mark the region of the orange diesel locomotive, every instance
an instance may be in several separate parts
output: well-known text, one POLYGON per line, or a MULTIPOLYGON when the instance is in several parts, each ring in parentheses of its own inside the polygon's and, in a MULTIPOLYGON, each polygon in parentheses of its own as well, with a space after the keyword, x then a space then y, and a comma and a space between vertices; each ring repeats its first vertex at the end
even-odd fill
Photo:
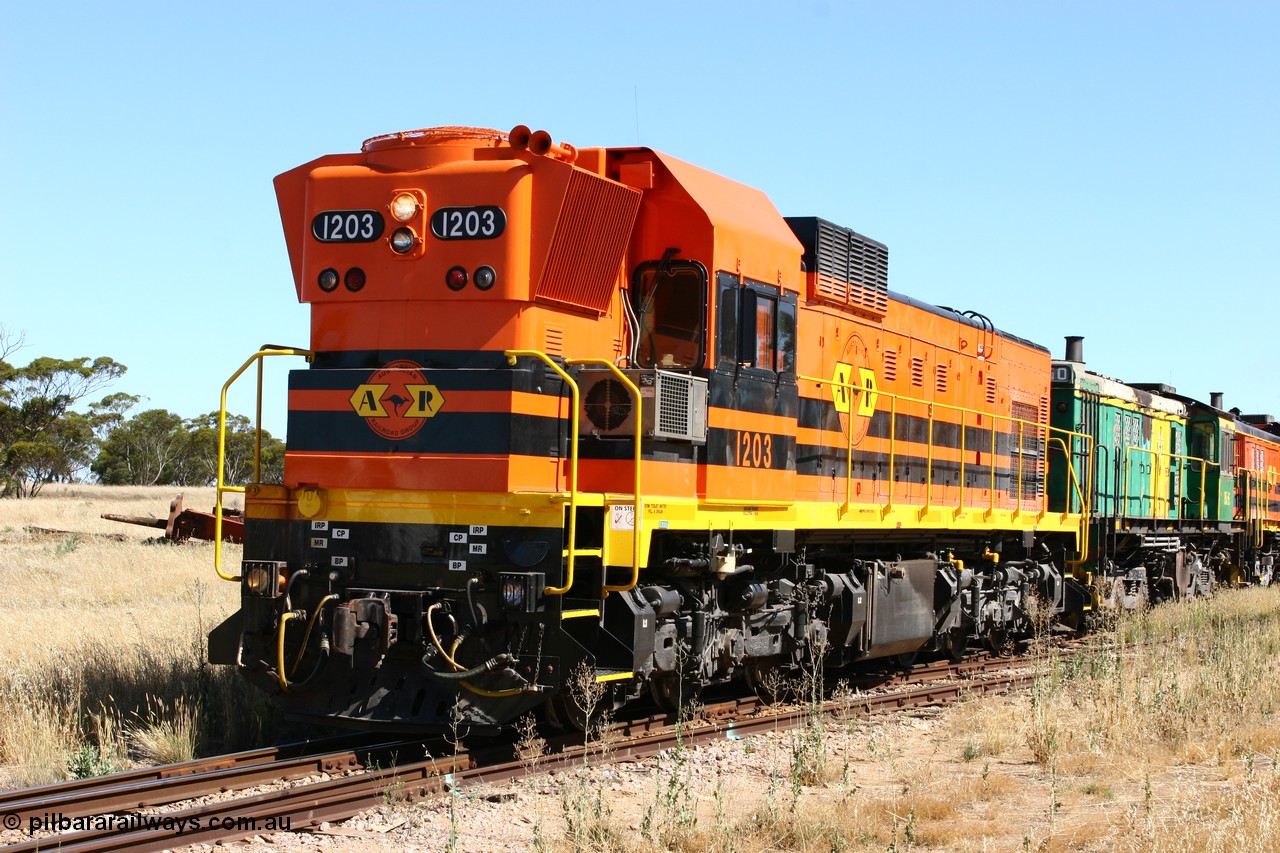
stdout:
POLYGON ((1081 454, 1050 452, 1088 439, 1048 427, 1050 353, 998 329, 983 315, 936 307, 889 292, 885 246, 819 218, 785 219, 759 191, 644 147, 576 149, 540 133, 447 127, 373 137, 359 153, 323 157, 279 176, 275 183, 298 297, 312 308, 307 367, 291 373, 284 484, 246 486, 242 610, 211 636, 211 658, 234 663, 295 715, 400 729, 498 728, 539 705, 563 725, 581 725, 580 679, 601 683, 614 705, 647 694, 670 708, 737 677, 763 691, 778 672, 935 650, 958 654, 972 641, 1000 649, 1028 629, 1032 595, 1075 628, 1091 606, 1078 570, 1083 497, 1051 511, 1044 493, 1051 463, 1069 466, 1058 478, 1079 494, 1081 454))

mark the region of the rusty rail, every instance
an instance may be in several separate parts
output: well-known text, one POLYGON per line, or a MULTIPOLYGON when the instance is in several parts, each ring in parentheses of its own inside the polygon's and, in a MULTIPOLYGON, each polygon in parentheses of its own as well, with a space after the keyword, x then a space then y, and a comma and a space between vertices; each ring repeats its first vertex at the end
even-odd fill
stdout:
MULTIPOLYGON (((239 840, 263 833, 266 820, 288 821, 287 832, 342 820, 381 804, 390 789, 408 801, 419 800, 464 782, 490 782, 526 775, 532 770, 509 745, 433 758, 421 743, 423 758, 403 765, 396 762, 415 751, 409 741, 366 748, 364 761, 341 752, 301 757, 294 763, 268 761, 263 752, 243 754, 258 765, 201 772, 184 781, 158 776, 165 768, 137 772, 152 774, 147 791, 169 787, 175 796, 168 799, 128 798, 130 784, 111 784, 127 774, 87 782, 101 790, 73 807, 51 797, 56 785, 0 797, 0 810, 29 815, 33 811, 86 815, 111 814, 221 791, 233 776, 253 784, 282 777, 281 769, 291 767, 302 776, 369 766, 368 753, 392 751, 392 766, 291 788, 151 815, 155 827, 125 831, 107 828, 33 838, 3 848, 14 853, 51 849, 66 851, 157 851, 183 846, 239 840)), ((651 757, 679 742, 694 745, 799 727, 812 719, 815 712, 846 719, 915 707, 937 707, 977 693, 1004 692, 1030 685, 1037 676, 1032 672, 976 677, 989 670, 1030 665, 1036 659, 981 656, 954 663, 922 664, 906 672, 871 677, 884 683, 952 678, 959 681, 895 691, 832 698, 813 705, 770 706, 754 696, 705 706, 696 718, 682 721, 664 713, 616 724, 602 741, 585 742, 580 734, 548 739, 549 752, 536 761, 536 772, 547 773, 589 758, 615 760, 651 757)))

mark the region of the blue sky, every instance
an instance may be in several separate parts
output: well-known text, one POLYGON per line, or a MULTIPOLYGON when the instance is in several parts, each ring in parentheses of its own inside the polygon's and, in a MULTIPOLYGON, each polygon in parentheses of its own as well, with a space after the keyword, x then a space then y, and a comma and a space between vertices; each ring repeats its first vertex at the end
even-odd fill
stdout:
MULTIPOLYGON (((1082 334, 1090 367, 1123 380, 1167 382, 1198 398, 1224 390, 1228 406, 1280 415, 1274 371, 1280 271, 1280 3, 1078 2, 536 3, 482 3, 9 4, 0 27, 0 325, 27 338, 14 363, 38 356, 111 356, 130 368, 116 387, 188 417, 215 409, 221 384, 260 343, 307 345, 307 311, 295 300, 271 184, 274 175, 323 154, 356 151, 365 138, 390 131, 445 124, 543 128, 577 146, 645 144, 762 189, 785 215, 820 215, 889 244, 891 289, 932 302, 981 311, 1003 328, 1062 352, 1063 335, 1082 334)), ((280 367, 269 377, 267 427, 283 433, 284 379, 280 367)), ((252 399, 242 392, 232 403, 247 412, 252 399)))

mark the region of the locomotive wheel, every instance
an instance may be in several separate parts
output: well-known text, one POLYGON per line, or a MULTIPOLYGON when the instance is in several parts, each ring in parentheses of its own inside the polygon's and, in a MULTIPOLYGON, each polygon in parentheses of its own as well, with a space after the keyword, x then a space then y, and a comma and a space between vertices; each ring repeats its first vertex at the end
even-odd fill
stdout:
POLYGON ((573 692, 566 688, 562 688, 544 706, 547 719, 552 725, 564 731, 585 732, 591 717, 573 692))
POLYGON ((651 696, 658 706, 669 713, 682 714, 697 702, 701 693, 701 685, 682 678, 678 673, 666 673, 652 677, 649 682, 651 696))
POLYGON ((1015 649, 1013 639, 1007 630, 1002 626, 991 625, 983 635, 984 645, 994 654, 1001 657, 1007 657, 1012 655, 1015 649))
POLYGON ((786 698, 792 691, 790 680, 779 665, 776 657, 768 658, 752 658, 745 661, 743 676, 746 683, 765 704, 775 704, 786 698))
POLYGON ((900 668, 906 671, 910 671, 917 661, 918 657, 918 652, 908 652, 899 654, 893 656, 894 663, 900 668))
POLYGON ((957 662, 963 659, 968 643, 968 631, 963 627, 956 627, 948 631, 943 640, 942 650, 952 662, 957 662))

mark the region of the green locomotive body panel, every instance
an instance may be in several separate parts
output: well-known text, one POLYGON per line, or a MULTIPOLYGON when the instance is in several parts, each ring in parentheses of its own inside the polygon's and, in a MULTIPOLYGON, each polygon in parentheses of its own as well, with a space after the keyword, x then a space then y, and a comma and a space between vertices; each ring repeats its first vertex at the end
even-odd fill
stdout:
MULTIPOLYGON (((1207 474, 1202 459, 1189 446, 1188 407, 1184 402, 1142 386, 1132 386, 1086 370, 1080 362, 1055 362, 1051 392, 1052 426, 1088 436, 1073 438, 1072 455, 1079 458, 1092 452, 1092 481, 1087 491, 1092 519, 1110 519, 1120 526, 1171 529, 1186 521, 1198 521, 1217 512, 1218 483, 1207 474)), ((1079 499, 1061 473, 1048 484, 1057 506, 1076 505, 1079 499)))

